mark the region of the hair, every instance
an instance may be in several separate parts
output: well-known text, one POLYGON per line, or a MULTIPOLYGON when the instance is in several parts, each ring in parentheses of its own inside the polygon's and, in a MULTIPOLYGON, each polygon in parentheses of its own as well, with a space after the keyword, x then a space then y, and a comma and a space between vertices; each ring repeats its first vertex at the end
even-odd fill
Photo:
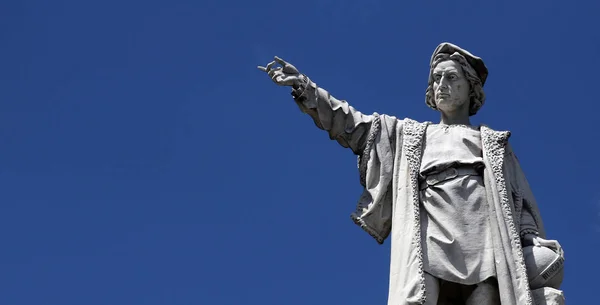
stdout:
POLYGON ((483 86, 481 80, 471 65, 467 61, 465 57, 457 52, 452 54, 442 53, 436 55, 432 63, 429 75, 428 86, 426 90, 426 103, 431 109, 438 110, 435 101, 433 87, 434 78, 433 77, 433 71, 436 66, 443 61, 452 60, 460 64, 464 74, 470 84, 470 92, 469 96, 470 98, 469 115, 471 116, 476 114, 483 105, 485 101, 485 94, 483 90, 483 86))

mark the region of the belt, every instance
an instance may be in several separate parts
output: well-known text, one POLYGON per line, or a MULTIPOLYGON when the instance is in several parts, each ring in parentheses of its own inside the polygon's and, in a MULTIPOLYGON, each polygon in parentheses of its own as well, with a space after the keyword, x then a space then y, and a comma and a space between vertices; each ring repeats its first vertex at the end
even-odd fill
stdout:
POLYGON ((459 176, 474 175, 479 176, 480 172, 471 166, 466 166, 464 167, 451 167, 441 172, 425 176, 423 180, 420 183, 419 189, 423 190, 438 183, 455 178, 459 176))

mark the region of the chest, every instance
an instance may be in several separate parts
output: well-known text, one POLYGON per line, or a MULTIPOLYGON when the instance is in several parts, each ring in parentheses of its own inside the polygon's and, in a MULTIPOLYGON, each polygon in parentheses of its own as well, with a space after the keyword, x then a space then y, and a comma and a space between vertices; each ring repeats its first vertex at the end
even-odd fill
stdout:
POLYGON ((475 127, 459 125, 430 125, 426 130, 423 139, 423 152, 421 164, 421 173, 431 172, 437 169, 459 164, 474 164, 481 163, 483 155, 482 149, 481 132, 475 127))

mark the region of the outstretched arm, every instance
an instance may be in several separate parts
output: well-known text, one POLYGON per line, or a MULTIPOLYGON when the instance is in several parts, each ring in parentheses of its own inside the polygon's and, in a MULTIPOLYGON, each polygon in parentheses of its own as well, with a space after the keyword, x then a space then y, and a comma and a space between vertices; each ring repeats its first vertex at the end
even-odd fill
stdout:
POLYGON ((355 109, 345 101, 337 99, 324 89, 320 88, 305 75, 300 73, 294 66, 277 57, 270 63, 265 67, 257 67, 262 71, 267 72, 273 81, 279 85, 292 87, 292 94, 301 111, 310 115, 317 127, 328 132, 330 139, 338 141, 343 147, 350 148, 356 155, 361 155, 364 150, 373 122, 377 119, 375 115, 365 115, 355 109), (277 64, 281 66, 273 68, 277 64))
POLYGON ((336 99, 325 90, 319 87, 307 77, 299 72, 295 67, 275 56, 275 60, 264 67, 259 67, 260 70, 266 72, 276 84, 293 87, 292 94, 296 102, 302 111, 310 115, 318 128, 327 131, 331 139, 335 139, 344 147, 350 148, 358 157, 358 167, 360 175, 360 183, 364 187, 364 191, 359 200, 356 210, 352 215, 353 221, 375 238, 379 243, 383 243, 391 231, 393 196, 392 186, 396 144, 401 148, 401 144, 396 140, 396 136, 401 134, 402 121, 391 116, 374 114, 370 115, 364 115, 352 107, 345 101, 336 99), (278 63, 281 67, 273 68, 278 63))

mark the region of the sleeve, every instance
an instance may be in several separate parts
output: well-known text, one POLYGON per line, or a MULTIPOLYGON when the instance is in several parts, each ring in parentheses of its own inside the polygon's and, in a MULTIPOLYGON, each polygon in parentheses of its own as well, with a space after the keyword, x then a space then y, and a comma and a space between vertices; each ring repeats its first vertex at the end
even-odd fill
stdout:
POLYGON ((545 239, 545 232, 543 223, 539 209, 535 198, 528 182, 516 156, 510 147, 508 148, 510 160, 512 164, 512 181, 511 185, 515 207, 516 214, 519 227, 519 233, 521 237, 527 234, 534 234, 545 239))
POLYGON ((342 146, 351 149, 358 157, 358 166, 360 177, 360 182, 364 189, 358 201, 356 209, 351 215, 352 220, 376 240, 380 245, 387 238, 391 231, 393 196, 392 188, 395 148, 398 143, 396 135, 401 134, 402 121, 392 116, 376 114, 365 115, 355 109, 345 101, 337 99, 304 76, 305 82, 293 90, 292 94, 301 111, 310 115, 317 127, 328 132, 330 139, 335 140, 342 146))
POLYGON ((374 121, 378 115, 365 115, 355 109, 343 100, 339 100, 334 97, 327 91, 319 87, 304 75, 305 82, 302 86, 293 89, 292 94, 301 111, 311 116, 314 122, 317 127, 328 132, 330 139, 335 140, 342 146, 346 148, 350 148, 355 154, 360 156, 363 152, 365 148, 367 139, 374 121))
POLYGON ((376 240, 381 245, 391 232, 393 213, 393 172, 395 165, 396 147, 401 146, 401 138, 403 121, 387 115, 380 115, 374 123, 365 146, 364 154, 359 157, 359 170, 363 192, 358 201, 356 209, 351 215, 352 220, 376 240))
POLYGON ((539 232, 536 221, 531 213, 528 208, 524 207, 524 208, 521 213, 520 220, 520 237, 522 237, 528 234, 532 234, 539 235, 539 232))

